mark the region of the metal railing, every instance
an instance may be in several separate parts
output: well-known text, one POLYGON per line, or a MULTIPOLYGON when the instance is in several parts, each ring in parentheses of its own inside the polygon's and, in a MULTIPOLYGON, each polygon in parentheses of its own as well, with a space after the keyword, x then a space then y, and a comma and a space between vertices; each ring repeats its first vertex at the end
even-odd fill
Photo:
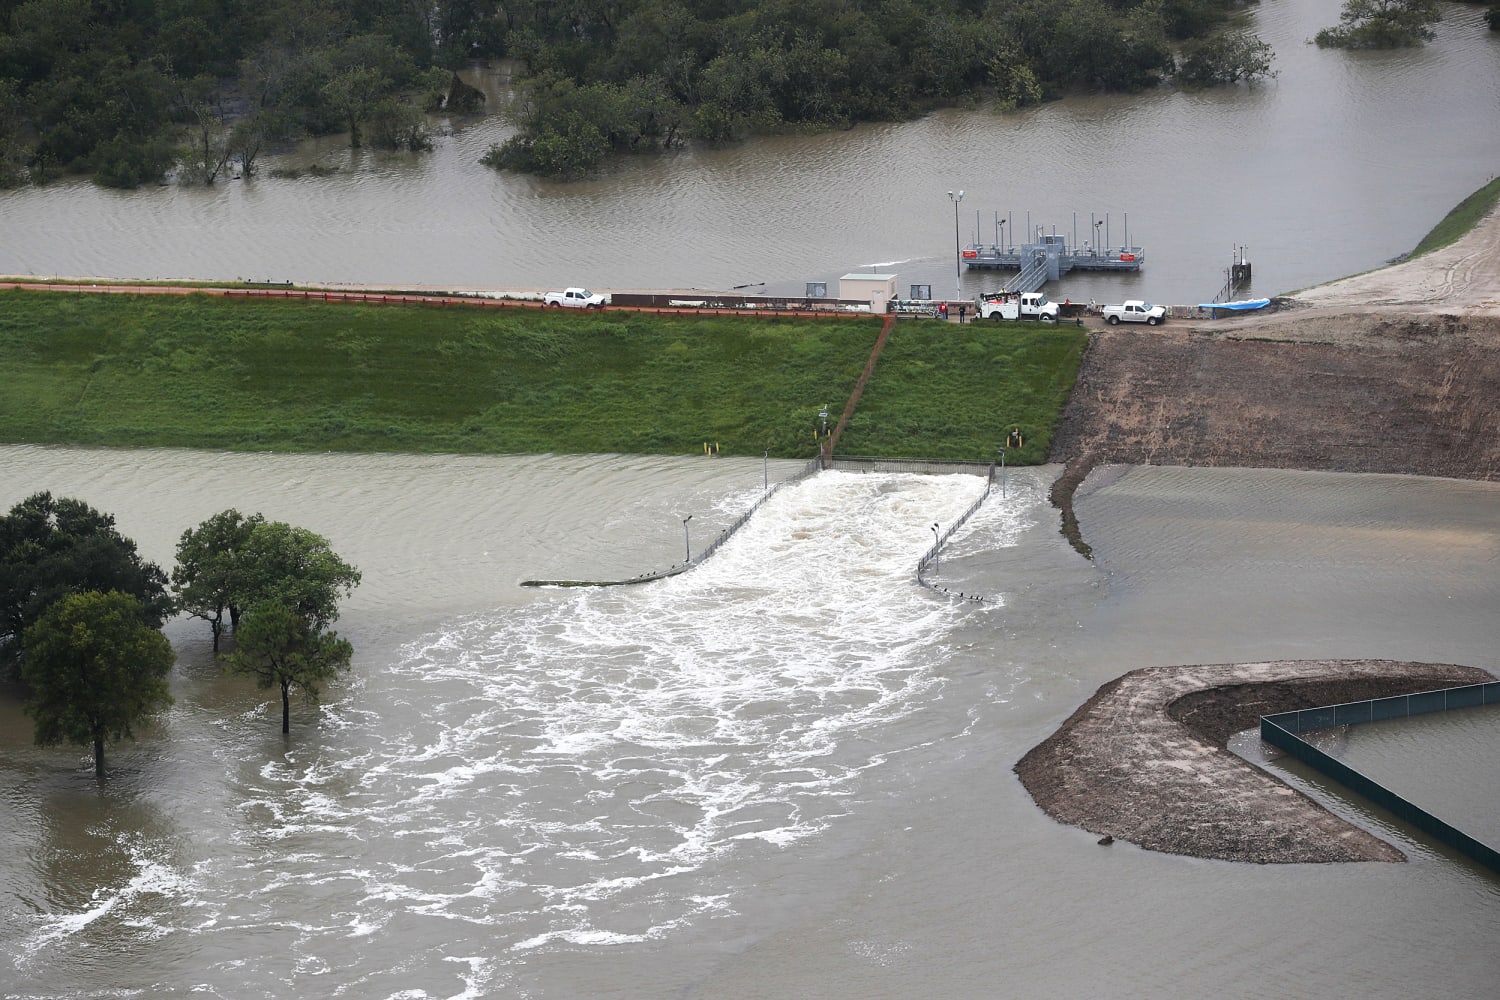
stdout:
MULTIPOLYGON (((994 485, 996 465, 992 463, 988 465, 984 487, 979 497, 970 504, 968 508, 945 529, 938 534, 934 543, 917 563, 916 576, 919 585, 952 595, 952 591, 938 585, 927 578, 928 565, 938 565, 943 544, 976 513, 993 490, 994 485)), ((956 595, 962 599, 982 602, 984 598, 979 595, 960 592, 956 595)))
POLYGON ((1023 292, 1032 292, 1038 290, 1046 283, 1048 275, 1048 260, 1044 252, 1035 256, 1017 276, 1008 287, 1010 291, 1023 292))

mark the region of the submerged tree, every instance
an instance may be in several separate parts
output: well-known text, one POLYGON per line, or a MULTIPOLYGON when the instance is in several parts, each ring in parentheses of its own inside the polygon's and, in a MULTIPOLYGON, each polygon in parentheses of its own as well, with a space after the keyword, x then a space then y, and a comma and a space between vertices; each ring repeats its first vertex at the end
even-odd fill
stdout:
POLYGON ((231 560, 226 579, 226 606, 244 609, 235 627, 236 648, 224 659, 231 670, 252 675, 262 687, 279 687, 282 698, 282 732, 289 732, 290 689, 298 687, 313 704, 319 700, 322 684, 349 668, 353 647, 327 628, 338 616, 338 601, 360 583, 361 573, 338 557, 321 535, 280 522, 255 523, 231 560))
POLYGON ((80 500, 54 497, 45 491, 26 498, 0 518, 0 680, 15 676, 24 652, 24 632, 48 607, 72 593, 120 591, 139 601, 143 625, 158 630, 175 608, 166 590, 166 576, 158 566, 140 559, 134 543, 117 532, 113 516, 101 513, 80 500))
POLYGON ((350 668, 352 645, 332 631, 325 630, 280 601, 271 600, 251 607, 235 632, 236 647, 225 659, 232 671, 253 675, 261 688, 279 688, 282 707, 282 734, 290 732, 290 691, 299 688, 310 703, 318 704, 323 684, 350 668))
POLYGON ((1251 86, 1258 79, 1275 77, 1277 73, 1271 66, 1274 54, 1270 46, 1255 36, 1243 33, 1225 33, 1185 47, 1177 75, 1182 82, 1195 86, 1209 86, 1233 84, 1242 80, 1251 86))
POLYGON ((242 605, 236 603, 231 592, 231 577, 239 554, 249 541, 252 531, 266 519, 259 513, 246 517, 233 508, 215 515, 182 534, 176 550, 176 564, 172 572, 172 578, 182 610, 209 623, 213 638, 213 651, 218 652, 226 612, 232 626, 237 622, 242 605))
POLYGON ((151 714, 173 703, 166 679, 175 658, 171 647, 160 631, 143 623, 145 610, 137 598, 113 591, 72 594, 54 603, 25 630, 22 675, 31 693, 25 708, 35 721, 35 742, 42 746, 67 742, 92 747, 97 777, 104 777, 104 742, 133 737, 133 727, 151 714))
POLYGON ((1346 0, 1342 8, 1339 27, 1321 29, 1313 39, 1318 46, 1353 49, 1410 47, 1420 45, 1436 36, 1430 25, 1441 20, 1441 11, 1435 0, 1346 0))

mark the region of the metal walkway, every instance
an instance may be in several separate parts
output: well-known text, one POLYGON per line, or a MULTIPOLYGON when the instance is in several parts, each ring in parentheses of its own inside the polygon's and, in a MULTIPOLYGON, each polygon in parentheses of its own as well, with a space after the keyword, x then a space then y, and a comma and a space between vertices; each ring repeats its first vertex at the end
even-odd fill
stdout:
POLYGON ((1126 246, 1106 250, 1090 247, 1070 249, 1064 236, 1053 234, 1039 236, 1039 242, 1026 244, 1018 248, 975 244, 962 251, 962 260, 968 269, 1015 270, 1018 276, 1005 284, 1008 291, 1032 292, 1074 270, 1135 273, 1140 270, 1145 261, 1145 250, 1138 246, 1126 246))

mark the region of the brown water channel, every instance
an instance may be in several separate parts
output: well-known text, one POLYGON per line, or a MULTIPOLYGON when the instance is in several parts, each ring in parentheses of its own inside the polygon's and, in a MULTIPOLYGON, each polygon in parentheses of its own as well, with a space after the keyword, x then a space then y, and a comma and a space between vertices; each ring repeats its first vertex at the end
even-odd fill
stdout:
POLYGON ((263 165, 337 165, 336 175, 117 192, 78 182, 0 193, 0 273, 498 287, 727 288, 744 284, 778 294, 802 294, 805 284, 871 268, 896 272, 903 296, 918 282, 943 295, 999 288, 1003 274, 977 273, 955 281, 955 213, 946 190, 965 190, 956 221, 962 239, 994 240, 997 218, 1006 218, 1008 242, 1040 226, 1082 243, 1097 218, 1101 242, 1143 244, 1148 262, 1139 276, 1075 276, 1049 289, 1056 299, 1111 301, 1133 296, 1169 303, 1207 302, 1223 283, 1235 246, 1247 246, 1256 273, 1250 293, 1269 296, 1371 268, 1411 248, 1451 207, 1494 175, 1500 160, 1500 38, 1482 28, 1480 6, 1446 4, 1437 42, 1420 49, 1379 53, 1322 52, 1305 41, 1338 19, 1339 0, 1267 0, 1252 10, 1249 24, 1274 47, 1279 77, 1260 86, 1189 93, 1168 89, 1136 97, 1083 96, 1004 116, 981 110, 941 112, 913 121, 625 161, 595 180, 566 185, 493 172, 478 161, 508 131, 500 118, 436 124, 447 131, 430 155, 351 152, 335 137, 263 165))

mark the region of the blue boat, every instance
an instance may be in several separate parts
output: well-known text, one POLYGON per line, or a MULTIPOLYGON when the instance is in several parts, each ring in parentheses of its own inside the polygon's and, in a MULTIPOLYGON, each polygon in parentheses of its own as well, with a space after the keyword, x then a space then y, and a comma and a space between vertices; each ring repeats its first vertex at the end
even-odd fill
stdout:
POLYGON ((1218 310, 1233 311, 1251 311, 1260 309, 1269 305, 1271 300, 1267 298, 1199 304, 1198 308, 1214 311, 1215 317, 1218 310))

